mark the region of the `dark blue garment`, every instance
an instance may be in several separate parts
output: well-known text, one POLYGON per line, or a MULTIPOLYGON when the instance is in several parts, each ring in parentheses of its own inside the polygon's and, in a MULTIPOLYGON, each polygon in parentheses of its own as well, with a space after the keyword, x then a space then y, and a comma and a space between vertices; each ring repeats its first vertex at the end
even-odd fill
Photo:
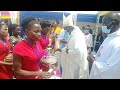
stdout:
POLYGON ((102 35, 98 35, 96 41, 96 43, 94 51, 97 53, 98 50, 101 44, 103 43, 104 39, 102 35))

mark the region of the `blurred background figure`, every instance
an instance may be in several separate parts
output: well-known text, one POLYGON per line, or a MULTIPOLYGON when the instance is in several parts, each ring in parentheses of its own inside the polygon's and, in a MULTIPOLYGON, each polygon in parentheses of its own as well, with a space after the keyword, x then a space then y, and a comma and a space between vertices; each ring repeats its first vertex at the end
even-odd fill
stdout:
POLYGON ((88 26, 87 24, 86 29, 88 29, 90 34, 93 34, 93 30, 91 28, 89 24, 88 26))
POLYGON ((40 39, 40 43, 44 51, 45 50, 48 48, 49 42, 49 38, 48 34, 50 31, 50 27, 51 25, 49 21, 42 21, 41 23, 40 21, 41 29, 42 27, 40 39))
MULTIPOLYGON (((89 33, 92 35, 92 39, 94 42, 94 38, 93 31, 90 26, 91 25, 87 25, 86 28, 88 31, 89 29, 89 33)), ((91 48, 91 51, 93 51, 93 45, 91 48)))
POLYGON ((10 41, 12 48, 16 45, 14 44, 16 44, 22 40, 22 38, 20 36, 20 26, 17 24, 10 24, 8 27, 9 37, 10 35, 9 40, 10 41))
POLYGON ((84 34, 85 27, 83 26, 81 30, 84 34))
POLYGON ((93 46, 93 38, 91 32, 90 34, 90 29, 86 28, 84 31, 84 35, 85 35, 86 42, 88 53, 89 54, 90 54, 92 50, 91 49, 93 46))
POLYGON ((51 46, 54 52, 55 52, 55 51, 59 46, 57 39, 57 38, 59 35, 62 29, 59 27, 59 21, 57 19, 56 21, 52 23, 50 32, 51 34, 51 46))
POLYGON ((70 35, 69 34, 66 29, 65 31, 63 27, 63 29, 58 37, 59 43, 60 45, 60 49, 63 49, 66 45, 70 35))

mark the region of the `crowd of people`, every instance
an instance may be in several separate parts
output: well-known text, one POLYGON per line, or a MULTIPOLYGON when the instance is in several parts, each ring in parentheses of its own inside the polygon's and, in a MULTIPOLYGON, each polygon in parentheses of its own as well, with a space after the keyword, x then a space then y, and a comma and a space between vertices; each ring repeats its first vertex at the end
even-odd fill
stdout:
POLYGON ((60 70, 61 76, 59 76, 63 79, 119 79, 120 77, 120 71, 119 69, 120 65, 119 58, 119 49, 120 45, 119 41, 120 39, 120 32, 119 28, 120 20, 120 15, 116 13, 112 12, 103 17, 102 23, 102 27, 98 29, 98 31, 97 35, 94 35, 90 25, 88 25, 80 30, 80 28, 73 23, 72 19, 71 14, 63 19, 63 26, 61 27, 58 25, 60 24, 58 20, 57 20, 53 22, 52 23, 47 20, 43 20, 39 22, 37 21, 35 17, 28 17, 24 18, 20 24, 21 25, 15 24, 6 25, 6 24, 1 22, 0 27, 0 79, 49 79, 54 74, 49 71, 51 69, 56 70, 60 70), (57 57, 57 66, 47 62, 45 57, 49 58, 50 54, 57 57), (20 26, 24 32, 24 37, 23 39, 20 35, 20 26), (96 36, 96 42, 94 46, 94 43, 95 38, 96 36), (49 48, 51 48, 52 52, 51 53, 49 48), (97 54, 93 55, 93 53, 94 52, 97 54), (6 37, 9 35, 9 38, 6 37))

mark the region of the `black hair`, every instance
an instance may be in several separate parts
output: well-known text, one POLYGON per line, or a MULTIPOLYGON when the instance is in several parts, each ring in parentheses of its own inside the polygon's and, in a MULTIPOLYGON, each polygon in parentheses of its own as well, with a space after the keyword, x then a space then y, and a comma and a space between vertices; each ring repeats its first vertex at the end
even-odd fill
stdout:
POLYGON ((20 25, 16 24, 10 24, 8 27, 8 32, 11 37, 13 31, 20 25))
POLYGON ((57 20, 54 21, 58 24, 59 24, 59 21, 57 20))
POLYGON ((111 29, 110 33, 112 33, 118 30, 120 22, 120 15, 118 13, 114 12, 110 12, 110 13, 104 16, 102 22, 105 26, 107 26, 108 29, 111 29))
POLYGON ((84 26, 81 28, 86 28, 84 26))
POLYGON ((49 21, 41 21, 40 24, 42 28, 50 27, 51 25, 49 21))
POLYGON ((25 31, 25 29, 29 29, 32 25, 36 24, 40 24, 36 21, 36 18, 34 17, 27 17, 23 19, 21 23, 21 25, 23 29, 24 33, 25 31))
POLYGON ((103 22, 107 21, 106 22, 108 25, 111 21, 112 22, 117 25, 119 25, 120 21, 120 15, 117 13, 112 12, 108 14, 103 17, 103 22))

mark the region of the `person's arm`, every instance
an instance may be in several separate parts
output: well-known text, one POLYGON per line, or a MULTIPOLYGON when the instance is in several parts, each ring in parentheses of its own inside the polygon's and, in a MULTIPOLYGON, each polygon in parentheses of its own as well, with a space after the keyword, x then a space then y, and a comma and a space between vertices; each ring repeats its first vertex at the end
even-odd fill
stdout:
MULTIPOLYGON (((75 38, 73 41, 71 41, 74 45, 75 43, 75 47, 72 48, 74 49, 69 49, 68 52, 69 56, 73 56, 74 54, 74 57, 78 57, 78 56, 82 58, 83 57, 85 57, 87 60, 87 56, 88 52, 87 54, 87 49, 85 41, 85 37, 81 34, 81 37, 77 36, 75 38)), ((80 62, 76 61, 74 62, 78 63, 80 62)), ((82 59, 81 58, 81 60, 82 60, 82 59)), ((83 60, 84 60, 84 59, 83 58, 83 60)))
POLYGON ((99 78, 103 78, 103 77, 107 79, 120 78, 119 73, 120 75, 120 69, 119 71, 120 65, 120 58, 117 58, 120 56, 119 52, 120 54, 120 46, 116 46, 118 45, 114 46, 114 49, 112 46, 112 48, 109 48, 109 51, 109 52, 111 51, 112 52, 110 53, 108 53, 107 53, 108 51, 106 51, 107 55, 108 54, 110 54, 108 58, 105 58, 105 57, 99 60, 94 61, 92 66, 92 70, 93 72, 91 72, 90 77, 90 79, 93 79, 92 75, 93 77, 93 74, 95 78, 95 75, 97 75, 98 78, 99 78), (98 70, 96 72, 94 71, 93 70, 98 70), (98 75, 100 75, 99 76, 101 77, 98 77, 98 75), (95 72, 96 74, 95 74, 93 73, 95 72), (113 49, 111 50, 110 49, 113 49))
POLYGON ((60 32, 60 36, 59 34, 58 39, 58 40, 60 44, 60 40, 64 38, 64 29, 60 32))
POLYGON ((22 57, 21 56, 14 53, 13 54, 13 67, 16 75, 30 76, 42 76, 44 78, 48 78, 52 75, 50 73, 41 71, 31 71, 23 70, 22 67, 22 57))
POLYGON ((91 62, 95 61, 95 56, 94 58, 93 54, 89 53, 91 54, 88 54, 87 59, 89 61, 93 61, 91 62))
POLYGON ((9 63, 0 61, 0 64, 7 65, 13 65, 13 63, 9 63))

